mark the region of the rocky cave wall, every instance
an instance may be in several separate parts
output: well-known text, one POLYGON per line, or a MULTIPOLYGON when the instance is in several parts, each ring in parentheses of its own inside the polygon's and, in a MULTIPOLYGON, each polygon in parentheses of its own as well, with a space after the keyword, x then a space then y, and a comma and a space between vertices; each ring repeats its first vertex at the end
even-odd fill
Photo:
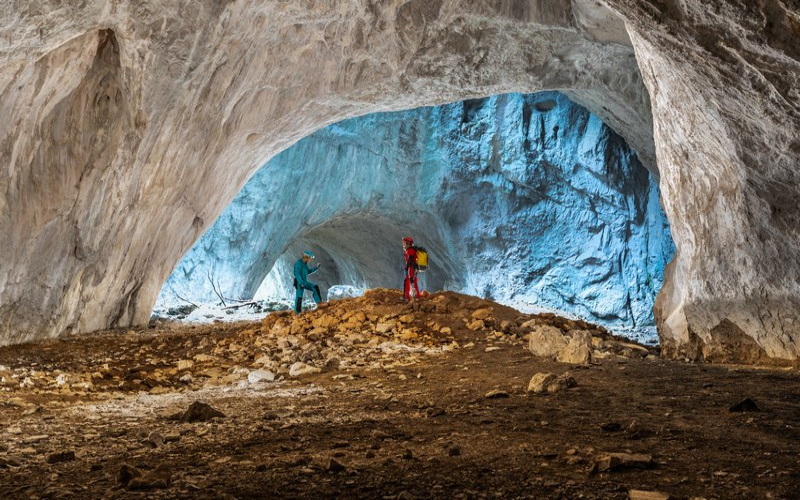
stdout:
POLYGON ((261 165, 294 142, 331 123, 372 112, 405 109, 503 93, 559 89, 594 112, 626 139, 647 167, 659 171, 662 196, 677 250, 675 263, 668 268, 656 312, 666 354, 716 360, 797 359, 800 333, 800 266, 793 257, 800 246, 797 167, 800 162, 800 63, 798 2, 794 0, 721 1, 611 0, 597 1, 405 0, 329 2, 272 2, 199 0, 54 2, 41 0, 0 4, 0 165, 0 341, 8 343, 146 322, 161 287, 175 265, 261 165))
POLYGON ((187 254, 165 284, 159 302, 166 303, 181 298, 196 301, 217 301, 210 277, 226 297, 250 298, 275 263, 283 280, 283 295, 290 296, 291 266, 306 245, 315 251, 323 265, 314 279, 323 285, 342 284, 364 287, 400 287, 402 283, 400 238, 408 233, 429 250, 432 268, 424 274, 429 290, 448 289, 482 296, 525 309, 539 307, 565 311, 616 328, 636 329, 640 334, 653 325, 652 306, 666 266, 674 250, 656 185, 624 140, 595 116, 555 91, 528 95, 512 94, 402 112, 368 115, 328 126, 280 153, 256 173, 215 224, 187 254))

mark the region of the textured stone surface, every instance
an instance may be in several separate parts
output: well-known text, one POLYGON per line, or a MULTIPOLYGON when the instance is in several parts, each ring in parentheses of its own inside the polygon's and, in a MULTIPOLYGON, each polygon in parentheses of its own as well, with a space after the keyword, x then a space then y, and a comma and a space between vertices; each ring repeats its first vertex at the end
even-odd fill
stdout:
POLYGON ((795 1, 767 1, 763 2, 670 2, 659 12, 645 2, 620 2, 631 22, 629 30, 652 101, 654 116, 654 133, 664 201, 678 251, 669 269, 656 311, 664 352, 671 356, 751 361, 765 356, 796 359, 800 334, 800 267, 795 257, 800 251, 800 206, 797 202, 800 189, 800 43, 800 5, 795 1))
POLYGON ((511 91, 562 87, 575 97, 605 95, 604 108, 594 108, 646 157, 652 158, 649 105, 631 46, 597 41, 574 26, 568 5, 514 6, 491 2, 395 1, 379 2, 219 2, 215 0, 121 3, 96 0, 74 4, 39 2, 1 5, 0 106, 5 118, 0 126, 0 150, 5 168, 0 175, 0 255, 0 320, 3 342, 16 342, 65 332, 146 323, 162 284, 179 259, 214 220, 260 165, 292 143, 329 123, 375 111, 401 109, 511 91))
POLYGON ((623 16, 624 25, 593 2, 413 1, 289 2, 201 1, 131 2, 90 0, 83 2, 4 2, 0 8, 0 165, 0 338, 7 343, 81 330, 146 322, 162 284, 174 266, 261 164, 293 142, 328 124, 356 115, 506 92, 559 88, 597 113, 637 149, 648 166, 651 115, 662 191, 678 252, 656 310, 665 353, 677 356, 702 356, 703 347, 724 351, 714 331, 725 320, 754 341, 765 356, 795 359, 798 353, 800 291, 798 182, 800 106, 797 2, 607 0, 603 3, 623 16), (636 68, 638 61, 647 87, 645 91, 636 68))
POLYGON ((165 284, 159 303, 217 300, 209 275, 226 297, 250 298, 272 267, 266 283, 278 297, 292 297, 292 265, 304 249, 312 248, 322 269, 311 277, 325 289, 336 283, 368 287, 399 287, 402 283, 400 237, 409 234, 429 250, 431 267, 420 279, 429 290, 449 289, 482 296, 528 310, 532 306, 569 312, 609 327, 637 328, 640 334, 654 333, 652 306, 673 248, 654 182, 622 140, 594 115, 555 92, 526 95, 513 94, 403 112, 365 116, 332 125, 295 144, 260 169, 216 222, 184 258, 165 284))

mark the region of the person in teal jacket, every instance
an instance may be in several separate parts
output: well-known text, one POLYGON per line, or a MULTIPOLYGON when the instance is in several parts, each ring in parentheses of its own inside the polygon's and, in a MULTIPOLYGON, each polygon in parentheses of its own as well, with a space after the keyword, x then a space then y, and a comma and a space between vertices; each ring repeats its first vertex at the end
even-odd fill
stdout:
POLYGON ((313 292, 313 301, 318 304, 321 302, 321 293, 318 285, 308 280, 308 276, 318 271, 320 265, 313 267, 309 267, 308 263, 315 257, 312 251, 304 251, 302 257, 295 262, 293 271, 294 275, 294 286, 296 290, 295 313, 298 314, 302 312, 302 301, 305 290, 309 290, 313 292))

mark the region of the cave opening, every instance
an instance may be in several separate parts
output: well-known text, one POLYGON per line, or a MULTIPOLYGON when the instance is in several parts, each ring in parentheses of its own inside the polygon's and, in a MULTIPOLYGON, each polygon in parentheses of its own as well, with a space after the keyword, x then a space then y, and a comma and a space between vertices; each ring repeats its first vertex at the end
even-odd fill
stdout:
POLYGON ((624 139, 600 119, 559 91, 548 91, 531 94, 506 94, 399 112, 371 114, 329 125, 280 153, 257 172, 215 224, 187 254, 164 285, 155 312, 174 306, 177 296, 197 302, 213 301, 218 294, 241 300, 288 300, 293 293, 291 267, 303 250, 313 250, 323 265, 315 278, 325 290, 336 286, 336 293, 355 294, 372 287, 398 288, 402 285, 400 238, 410 234, 432 254, 432 268, 423 275, 426 289, 458 291, 491 299, 527 312, 552 311, 596 322, 628 337, 652 343, 657 342, 652 307, 674 247, 660 202, 656 174, 646 167, 624 139))

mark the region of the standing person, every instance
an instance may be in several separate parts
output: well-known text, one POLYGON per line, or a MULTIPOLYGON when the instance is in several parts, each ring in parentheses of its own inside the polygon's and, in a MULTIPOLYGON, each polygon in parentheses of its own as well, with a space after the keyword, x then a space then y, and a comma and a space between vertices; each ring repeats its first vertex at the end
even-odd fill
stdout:
POLYGON ((308 281, 308 276, 319 270, 320 264, 312 268, 307 264, 315 257, 312 251, 304 251, 300 259, 295 262, 293 271, 294 277, 294 286, 296 290, 295 313, 299 315, 302 311, 302 302, 305 289, 313 292, 313 301, 318 304, 321 302, 321 294, 319 286, 312 282, 308 281))
POLYGON ((420 296, 417 281, 417 252, 414 246, 414 240, 410 237, 403 237, 402 242, 405 257, 404 278, 404 299, 407 301, 420 296), (414 293, 412 297, 412 286, 414 293))

